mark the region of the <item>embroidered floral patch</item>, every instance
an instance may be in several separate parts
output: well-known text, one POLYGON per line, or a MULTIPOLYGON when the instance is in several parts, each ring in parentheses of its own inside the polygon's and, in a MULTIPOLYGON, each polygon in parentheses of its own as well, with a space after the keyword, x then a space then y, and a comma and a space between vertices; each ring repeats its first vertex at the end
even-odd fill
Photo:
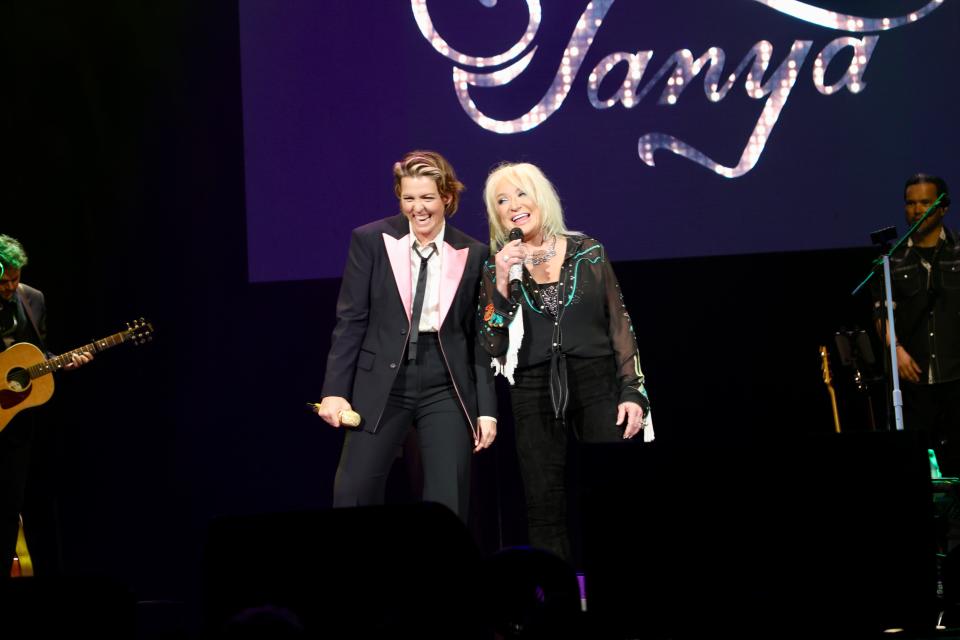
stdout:
POLYGON ((496 312, 492 303, 489 303, 484 310, 484 320, 489 326, 497 328, 503 327, 505 323, 504 317, 496 312))

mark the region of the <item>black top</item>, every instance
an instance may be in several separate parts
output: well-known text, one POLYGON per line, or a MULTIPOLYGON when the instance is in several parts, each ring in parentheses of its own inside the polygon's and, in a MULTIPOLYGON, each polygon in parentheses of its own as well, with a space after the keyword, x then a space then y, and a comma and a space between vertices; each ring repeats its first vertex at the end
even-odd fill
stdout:
POLYGON ((482 321, 480 339, 490 356, 499 357, 507 353, 509 345, 509 324, 519 309, 523 312, 524 336, 518 352, 518 370, 554 361, 554 354, 578 358, 614 356, 620 385, 620 402, 631 401, 640 404, 646 413, 649 408, 633 327, 615 275, 602 246, 597 240, 581 235, 567 236, 567 246, 557 285, 558 304, 556 318, 549 310, 549 300, 544 300, 545 285, 539 285, 524 268, 521 302, 517 305, 503 297, 496 289, 496 269, 491 257, 484 265, 479 307, 482 321))
MULTIPOLYGON (((956 234, 945 227, 943 236, 937 245, 928 249, 915 246, 903 246, 890 258, 894 307, 895 328, 897 340, 917 363, 921 370, 921 384, 930 384, 960 379, 960 243, 956 234)), ((878 283, 874 290, 876 316, 885 318, 882 291, 878 283)))

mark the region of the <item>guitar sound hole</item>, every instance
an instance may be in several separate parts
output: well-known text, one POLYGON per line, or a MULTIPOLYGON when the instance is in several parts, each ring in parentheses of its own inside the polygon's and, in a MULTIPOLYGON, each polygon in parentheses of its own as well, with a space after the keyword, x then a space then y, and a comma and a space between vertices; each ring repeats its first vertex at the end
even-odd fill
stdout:
POLYGON ((15 392, 21 392, 27 389, 30 385, 30 377, 28 371, 22 368, 12 368, 7 375, 7 384, 9 389, 15 392))

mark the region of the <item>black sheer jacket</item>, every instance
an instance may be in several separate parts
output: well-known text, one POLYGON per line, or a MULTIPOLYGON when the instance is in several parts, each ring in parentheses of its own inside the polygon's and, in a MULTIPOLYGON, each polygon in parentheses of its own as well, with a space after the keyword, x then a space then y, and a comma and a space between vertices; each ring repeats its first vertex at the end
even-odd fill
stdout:
POLYGON ((517 369, 551 363, 551 390, 558 416, 566 406, 565 359, 614 356, 620 387, 620 402, 634 401, 648 413, 650 406, 644 383, 633 326, 615 275, 602 246, 597 240, 583 235, 569 235, 558 282, 551 285, 539 285, 524 268, 521 300, 517 304, 503 297, 496 288, 496 269, 491 257, 484 265, 479 305, 481 328, 479 338, 490 356, 501 358, 511 350, 509 328, 517 314, 522 314, 523 337, 517 353, 517 369))

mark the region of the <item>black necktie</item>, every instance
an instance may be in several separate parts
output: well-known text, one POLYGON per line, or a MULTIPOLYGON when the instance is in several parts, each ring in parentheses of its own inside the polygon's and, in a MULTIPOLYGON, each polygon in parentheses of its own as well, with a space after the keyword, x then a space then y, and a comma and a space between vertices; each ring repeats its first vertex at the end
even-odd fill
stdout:
POLYGON ((417 359, 417 346, 419 334, 419 327, 420 319, 425 293, 428 261, 436 251, 436 246, 432 243, 429 245, 430 251, 425 257, 414 244, 413 248, 421 260, 413 306, 412 311, 411 326, 408 350, 408 361, 412 361, 417 359))

